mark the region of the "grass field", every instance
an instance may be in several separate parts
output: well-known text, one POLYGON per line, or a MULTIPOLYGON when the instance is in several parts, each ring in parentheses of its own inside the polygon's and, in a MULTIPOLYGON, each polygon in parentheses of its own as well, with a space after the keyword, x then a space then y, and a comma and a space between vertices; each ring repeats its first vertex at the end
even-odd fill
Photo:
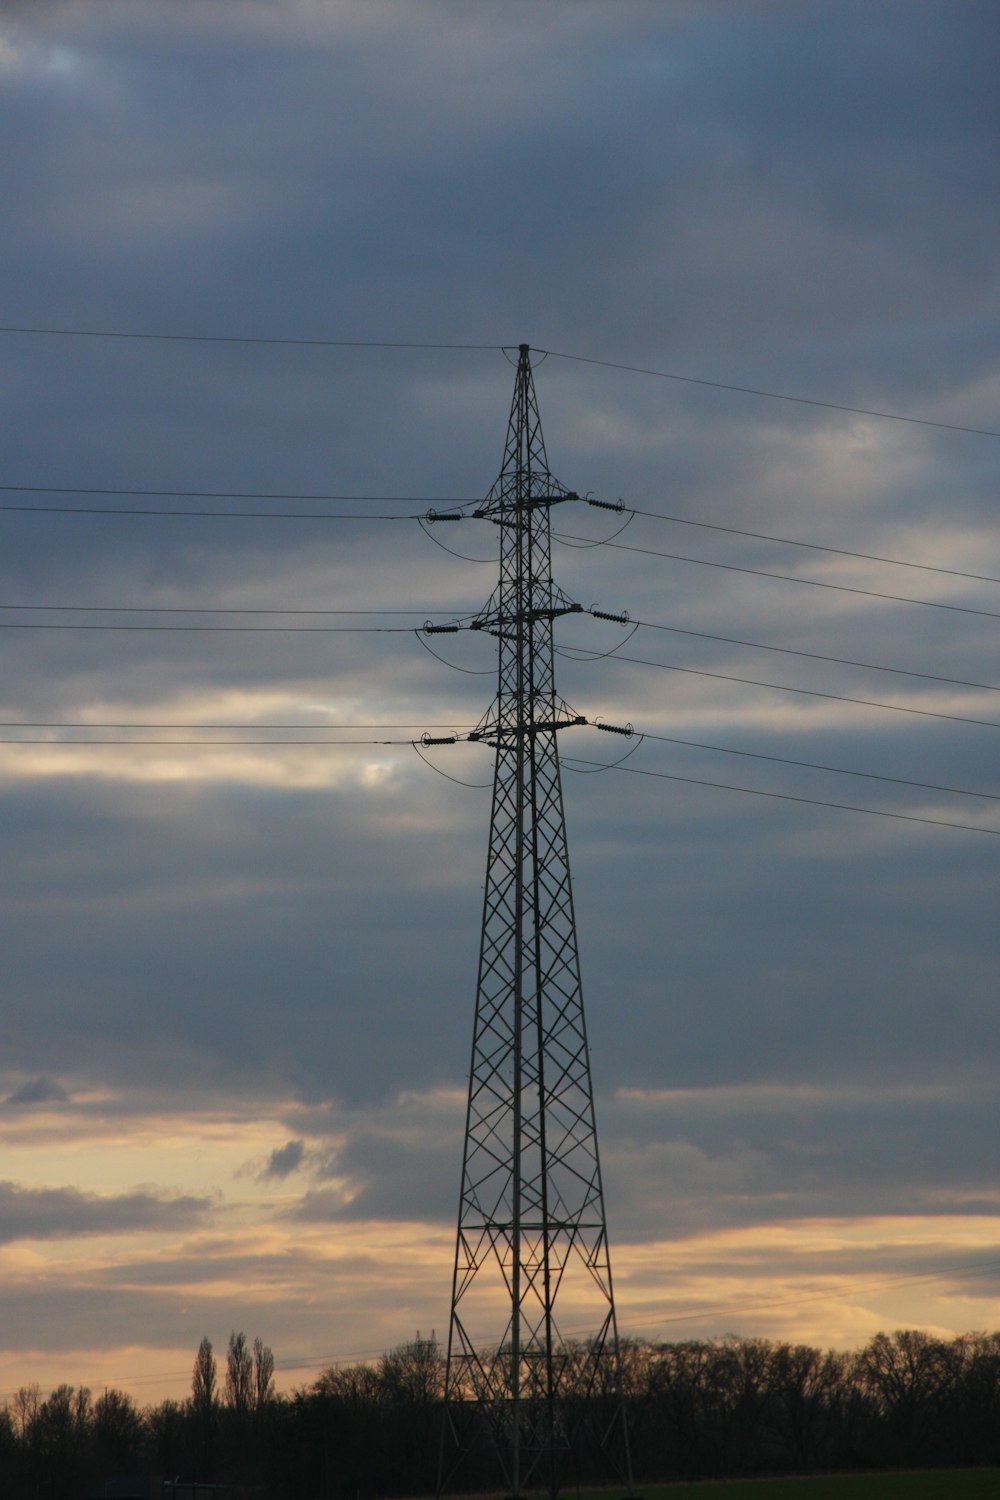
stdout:
MULTIPOLYGON (((948 1470, 700 1482, 636 1486, 636 1494, 643 1500, 773 1500, 848 1500, 1000 1500, 1000 1468, 970 1470, 948 1470)), ((565 1489, 563 1500, 624 1500, 623 1487, 600 1490, 565 1489)))
POLYGON ((637 1487, 644 1500, 772 1500, 852 1500, 1000 1500, 1000 1469, 823 1476, 781 1479, 744 1480, 637 1487))

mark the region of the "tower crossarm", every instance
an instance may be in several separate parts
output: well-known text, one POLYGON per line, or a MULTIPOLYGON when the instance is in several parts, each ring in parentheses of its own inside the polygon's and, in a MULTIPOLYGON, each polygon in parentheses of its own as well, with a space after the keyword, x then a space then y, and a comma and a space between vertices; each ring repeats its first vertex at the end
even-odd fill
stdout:
POLYGON ((547 507, 568 501, 578 501, 581 497, 575 492, 561 489, 548 493, 535 493, 521 498, 515 493, 499 494, 474 510, 471 515, 478 519, 487 519, 498 525, 517 525, 516 514, 539 507, 547 507))
POLYGON ((583 612, 581 604, 568 602, 567 603, 531 609, 524 609, 509 615, 500 613, 481 617, 470 622, 468 629, 480 630, 519 624, 529 624, 542 620, 551 621, 563 615, 583 612))
MULTIPOLYGON (((530 722, 501 728, 495 724, 491 727, 470 731, 466 737, 469 742, 485 741, 493 747, 501 736, 513 737, 530 735, 561 730, 566 728, 587 725, 589 721, 583 716, 579 715, 568 719, 530 722)), ((455 742, 442 740, 437 743, 455 742)))

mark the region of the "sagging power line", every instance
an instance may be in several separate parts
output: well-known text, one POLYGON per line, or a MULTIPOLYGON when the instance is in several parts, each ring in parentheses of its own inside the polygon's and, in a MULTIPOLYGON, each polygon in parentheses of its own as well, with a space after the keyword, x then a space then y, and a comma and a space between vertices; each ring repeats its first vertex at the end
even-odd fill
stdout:
MULTIPOLYGON (((0 327, 0 334, 58 338, 115 340, 160 343, 189 343, 302 347, 350 350, 381 350, 459 352, 509 352, 516 346, 501 343, 431 342, 379 340, 353 340, 311 337, 178 333, 7 325, 0 327)), ((878 419, 989 437, 1000 437, 1000 431, 873 409, 741 384, 716 380, 561 351, 534 348, 535 354, 599 368, 634 374, 726 392, 878 419)))
MULTIPOLYGON (((341 502, 464 507, 479 504, 478 497, 446 497, 318 492, 140 488, 50 485, 0 484, 0 493, 15 493, 96 495, 141 498, 195 498, 328 503, 341 502)), ((636 507, 619 502, 613 508, 622 513, 754 540, 982 582, 1000 583, 1000 577, 853 549, 806 539, 785 537, 636 507)), ((208 515, 214 518, 231 515, 242 520, 247 512, 194 512, 73 507, 0 506, 0 510, 45 514, 208 515)), ((364 513, 358 515, 336 514, 313 519, 363 520, 427 519, 425 512, 382 517, 364 513)), ((286 512, 265 513, 253 511, 252 516, 270 519, 302 519, 286 512)), ((435 511, 432 519, 444 519, 435 511)))

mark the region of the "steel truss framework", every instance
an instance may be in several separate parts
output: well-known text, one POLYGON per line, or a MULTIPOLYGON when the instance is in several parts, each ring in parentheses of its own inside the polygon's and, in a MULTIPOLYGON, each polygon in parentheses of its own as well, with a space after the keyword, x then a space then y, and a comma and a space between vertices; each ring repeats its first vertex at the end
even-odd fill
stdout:
POLYGON ((557 743, 558 731, 583 722, 555 692, 552 621, 579 609, 554 586, 551 575, 550 507, 575 498, 548 470, 528 346, 521 346, 501 474, 477 514, 498 525, 501 547, 499 586, 473 627, 497 637, 498 695, 473 736, 495 748, 495 772, 448 1348, 439 1493, 465 1468, 488 1485, 490 1462, 513 1497, 541 1486, 554 1496, 571 1471, 619 1478, 632 1493, 628 1443, 622 1405, 620 1358, 580 975, 557 743), (593 1329, 586 1338, 567 1336, 556 1319, 559 1314, 593 1329), (503 1335, 484 1349, 480 1330, 503 1323, 503 1335))

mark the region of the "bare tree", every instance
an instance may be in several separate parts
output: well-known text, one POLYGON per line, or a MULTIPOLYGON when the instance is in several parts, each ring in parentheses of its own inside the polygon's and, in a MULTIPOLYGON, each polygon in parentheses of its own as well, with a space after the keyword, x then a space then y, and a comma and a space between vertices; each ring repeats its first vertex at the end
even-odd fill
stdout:
POLYGON ((433 1333, 429 1339, 422 1339, 418 1330, 416 1340, 398 1347, 383 1355, 378 1368, 379 1378, 385 1399, 400 1403, 429 1405, 443 1396, 444 1367, 440 1348, 433 1333))
POLYGON ((258 1413, 264 1410, 274 1397, 274 1358, 270 1347, 264 1344, 259 1337, 255 1337, 253 1347, 253 1409, 258 1413))
POLYGON ((198 1467, 203 1478, 210 1479, 214 1477, 218 1421, 217 1366, 211 1341, 204 1336, 199 1346, 193 1371, 191 1409, 194 1430, 193 1434, 198 1467))
POLYGON ((239 1414, 246 1414, 252 1409, 254 1388, 254 1362, 244 1333, 232 1331, 229 1339, 225 1385, 226 1402, 239 1414))
POLYGON ((13 1400, 13 1408, 22 1438, 25 1437, 38 1412, 40 1404, 40 1388, 37 1381, 27 1386, 23 1386, 19 1388, 13 1400))
POLYGON ((97 1398, 93 1408, 93 1434, 102 1461, 100 1466, 106 1472, 135 1470, 139 1464, 144 1432, 143 1417, 133 1398, 125 1392, 112 1388, 97 1398))
POLYGON ((782 1446, 789 1453, 796 1468, 822 1467, 828 1456, 849 1395, 851 1362, 850 1355, 829 1351, 824 1352, 810 1346, 782 1343, 774 1347, 771 1360, 770 1385, 776 1427, 782 1446))
POLYGON ((217 1366, 211 1341, 205 1336, 199 1346, 193 1371, 192 1386, 192 1407, 195 1415, 203 1419, 209 1419, 217 1404, 217 1366))
POLYGON ((957 1383, 963 1352, 959 1339, 950 1345, 923 1330, 902 1329, 891 1334, 879 1332, 857 1357, 857 1373, 863 1390, 874 1400, 890 1431, 895 1434, 900 1451, 911 1452, 918 1437, 924 1438, 935 1430, 943 1404, 957 1383))

